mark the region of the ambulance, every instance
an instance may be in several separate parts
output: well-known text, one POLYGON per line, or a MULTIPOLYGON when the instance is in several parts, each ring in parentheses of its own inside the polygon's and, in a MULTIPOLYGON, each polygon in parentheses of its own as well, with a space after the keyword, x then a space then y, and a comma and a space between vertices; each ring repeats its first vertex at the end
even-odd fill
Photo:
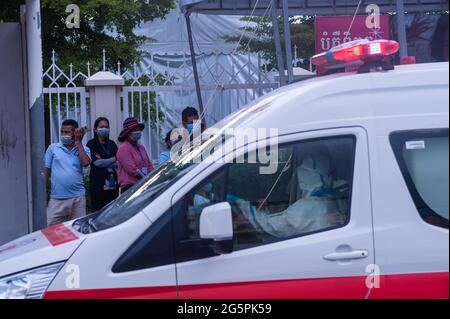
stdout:
POLYGON ((217 124, 199 143, 174 157, 102 210, 80 219, 41 230, 0 247, 0 299, 113 299, 118 298, 155 299, 324 299, 449 298, 449 63, 416 64, 406 63, 394 67, 390 60, 399 48, 394 41, 362 41, 346 44, 313 58, 313 63, 327 74, 281 88, 251 103, 217 124))

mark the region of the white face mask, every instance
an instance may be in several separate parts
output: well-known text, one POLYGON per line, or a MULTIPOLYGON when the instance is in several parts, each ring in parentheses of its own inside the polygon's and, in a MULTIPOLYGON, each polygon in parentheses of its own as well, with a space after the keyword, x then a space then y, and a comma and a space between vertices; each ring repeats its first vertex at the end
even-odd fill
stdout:
POLYGON ((60 137, 60 139, 61 143, 65 146, 67 146, 73 143, 73 137, 71 136, 64 136, 64 135, 60 137))

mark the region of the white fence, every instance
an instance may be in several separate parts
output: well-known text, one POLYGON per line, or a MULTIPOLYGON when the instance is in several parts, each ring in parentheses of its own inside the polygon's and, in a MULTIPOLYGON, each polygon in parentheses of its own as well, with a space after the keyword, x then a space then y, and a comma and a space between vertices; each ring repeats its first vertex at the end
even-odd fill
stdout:
MULTIPOLYGON (((152 158, 156 159, 161 150, 166 132, 181 123, 181 110, 188 106, 198 106, 189 56, 160 56, 149 54, 140 65, 135 65, 132 70, 121 70, 120 62, 113 72, 125 79, 126 83, 120 94, 122 120, 133 115, 149 127, 142 141, 147 148, 152 158)), ((198 56, 198 63, 206 123, 210 126, 247 103, 279 87, 279 83, 275 82, 276 70, 267 70, 262 64, 261 58, 257 55, 231 55, 214 54, 198 56)), ((54 52, 50 67, 44 73, 44 100, 49 112, 51 142, 59 141, 59 128, 63 120, 70 118, 77 120, 81 126, 91 127, 90 100, 89 89, 84 86, 84 81, 91 76, 91 65, 87 63, 85 72, 75 71, 71 65, 68 71, 58 67, 58 61, 54 52)), ((103 70, 106 70, 104 53, 103 70)), ((89 133, 86 140, 92 137, 89 133)))

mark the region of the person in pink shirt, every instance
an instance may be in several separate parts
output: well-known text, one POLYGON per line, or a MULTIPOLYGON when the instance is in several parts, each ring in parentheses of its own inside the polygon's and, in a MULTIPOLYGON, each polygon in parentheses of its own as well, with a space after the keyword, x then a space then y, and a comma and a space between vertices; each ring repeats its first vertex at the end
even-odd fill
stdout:
POLYGON ((119 148, 117 153, 118 169, 118 180, 121 191, 122 194, 130 188, 140 180, 149 174, 154 170, 154 166, 151 161, 144 146, 139 143, 145 126, 144 124, 140 123, 134 118, 127 118, 123 124, 123 129, 118 138, 118 141, 122 143, 119 148))

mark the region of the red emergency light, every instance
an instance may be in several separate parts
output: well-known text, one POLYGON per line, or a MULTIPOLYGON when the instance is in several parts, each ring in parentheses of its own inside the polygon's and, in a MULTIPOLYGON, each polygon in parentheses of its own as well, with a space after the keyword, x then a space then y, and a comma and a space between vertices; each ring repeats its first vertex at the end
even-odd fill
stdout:
MULTIPOLYGON (((399 51, 399 45, 396 41, 388 40, 380 40, 370 41, 366 39, 362 39, 346 43, 342 45, 335 47, 329 51, 317 55, 312 58, 312 63, 318 67, 318 69, 327 70, 350 67, 355 68, 365 65, 378 65, 385 69, 389 64, 385 58, 396 53, 399 51)), ((390 68, 392 70, 392 64, 390 68)))
POLYGON ((401 57, 400 62, 401 66, 402 65, 416 64, 416 57, 414 56, 403 56, 405 57, 401 57))

